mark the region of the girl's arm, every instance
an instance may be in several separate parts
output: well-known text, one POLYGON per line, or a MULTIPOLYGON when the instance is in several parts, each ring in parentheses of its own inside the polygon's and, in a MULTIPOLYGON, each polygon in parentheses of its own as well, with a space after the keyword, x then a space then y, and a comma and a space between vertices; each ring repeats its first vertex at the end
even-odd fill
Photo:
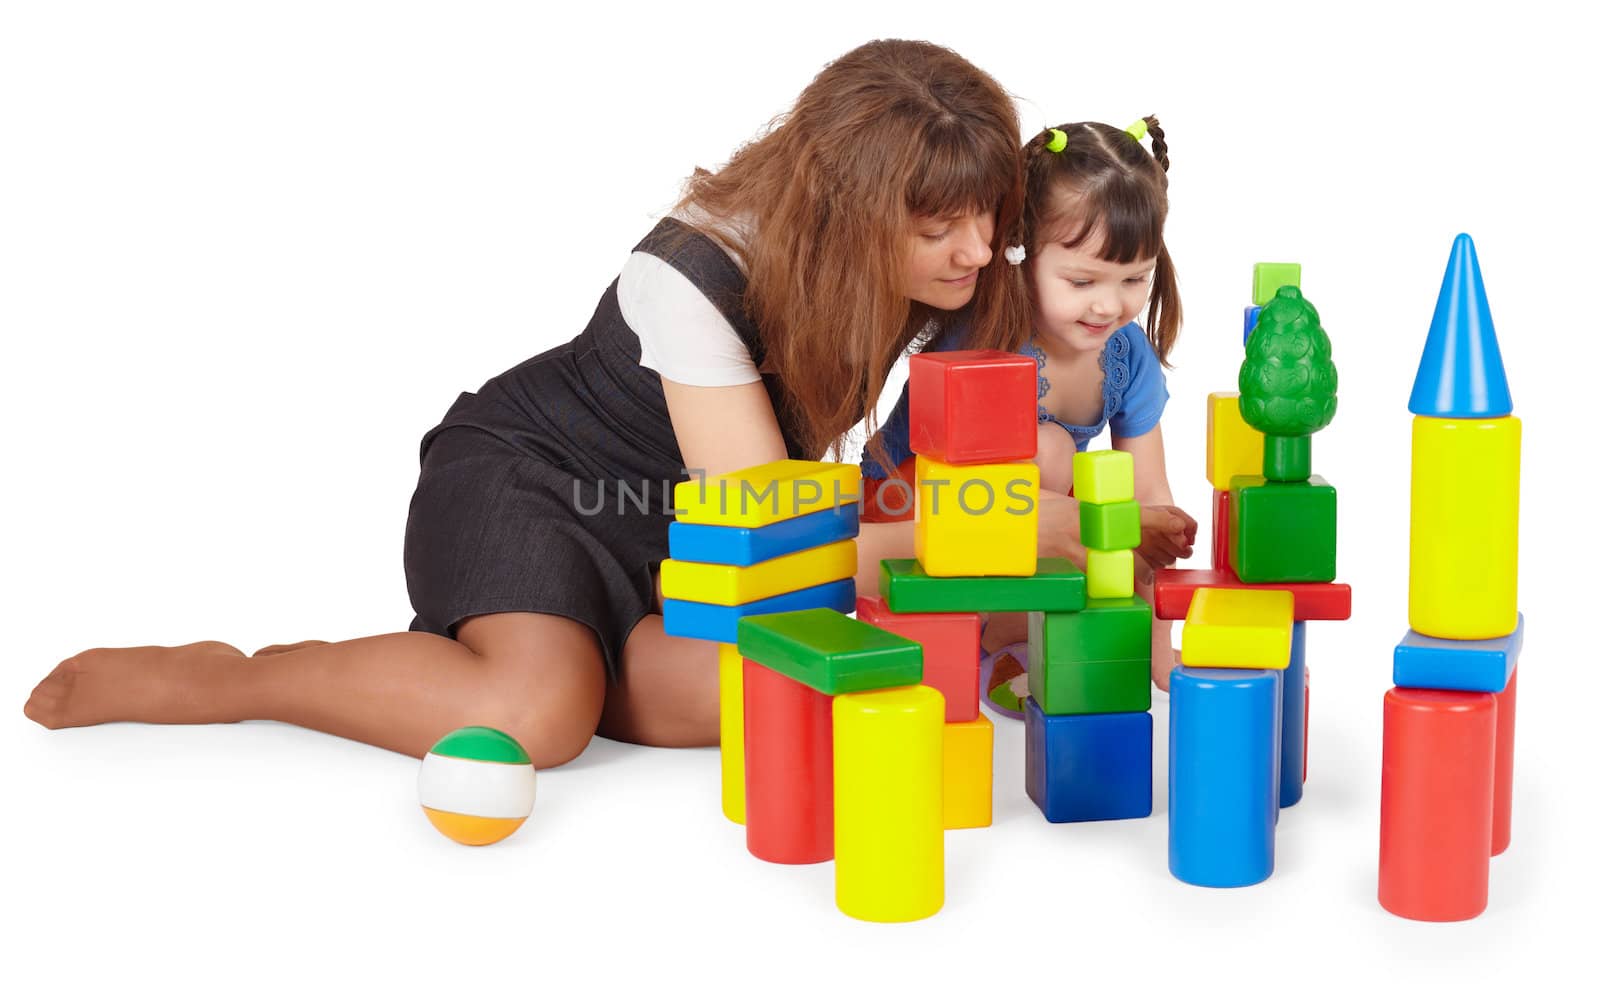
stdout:
POLYGON ((1137 552, 1154 568, 1170 566, 1176 559, 1191 557, 1197 529, 1196 519, 1174 505, 1167 476, 1161 428, 1158 424, 1150 430, 1135 437, 1113 437, 1112 444, 1115 449, 1128 452, 1133 456, 1135 472, 1135 498, 1141 505, 1142 540, 1137 552))

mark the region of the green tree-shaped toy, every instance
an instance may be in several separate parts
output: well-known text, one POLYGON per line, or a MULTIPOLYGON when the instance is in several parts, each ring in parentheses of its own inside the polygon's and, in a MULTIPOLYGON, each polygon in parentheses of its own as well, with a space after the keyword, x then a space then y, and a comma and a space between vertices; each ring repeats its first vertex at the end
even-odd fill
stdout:
POLYGON ((1265 435, 1263 473, 1268 480, 1284 482, 1305 481, 1311 473, 1311 435, 1326 426, 1333 418, 1337 404, 1337 372, 1331 357, 1331 341, 1321 326, 1318 313, 1295 286, 1283 286, 1260 311, 1259 320, 1246 345, 1246 356, 1239 373, 1240 410, 1245 422, 1265 435))

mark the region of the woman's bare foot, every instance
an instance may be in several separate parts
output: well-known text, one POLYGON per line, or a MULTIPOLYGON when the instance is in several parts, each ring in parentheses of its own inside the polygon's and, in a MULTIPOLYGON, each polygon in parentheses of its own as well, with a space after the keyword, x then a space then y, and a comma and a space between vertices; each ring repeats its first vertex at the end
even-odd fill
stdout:
POLYGON ((259 658, 272 656, 314 646, 328 645, 327 641, 319 640, 306 640, 291 644, 277 644, 268 646, 258 650, 251 654, 251 658, 259 658))
POLYGON ((83 726, 115 721, 158 723, 213 723, 240 719, 224 698, 247 660, 241 650, 222 642, 206 641, 177 647, 144 647, 88 650, 63 661, 35 687, 23 710, 26 716, 49 729, 83 726))

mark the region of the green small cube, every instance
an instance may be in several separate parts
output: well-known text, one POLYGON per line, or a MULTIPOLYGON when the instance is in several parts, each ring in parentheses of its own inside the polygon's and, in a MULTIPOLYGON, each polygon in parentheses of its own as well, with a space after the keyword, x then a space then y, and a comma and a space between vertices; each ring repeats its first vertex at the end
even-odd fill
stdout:
POLYGON ((1148 602, 1138 597, 1119 599, 1091 599, 1080 613, 1029 613, 1029 692, 1047 715, 1140 712, 1151 707, 1150 687, 1152 610, 1148 602))
POLYGON ((1108 504, 1134 499, 1134 471, 1132 454, 1128 452, 1107 449, 1089 452, 1079 452, 1073 456, 1073 494, 1079 501, 1094 504, 1108 504))
POLYGON ((1138 546, 1141 540, 1140 509, 1137 501, 1128 500, 1114 503, 1096 503, 1080 501, 1080 531, 1082 544, 1089 549, 1108 551, 1133 549, 1138 546))
POLYGON ((1260 475, 1233 477, 1230 490, 1230 562, 1239 580, 1251 584, 1294 582, 1332 582, 1336 575, 1336 543, 1337 509, 1335 488, 1315 473, 1305 482, 1273 482, 1260 475))
POLYGON ((1279 288, 1285 286, 1299 287, 1301 279, 1301 265, 1297 263, 1258 263, 1254 265, 1253 280, 1253 305, 1265 305, 1275 296, 1279 288))
POLYGON ((830 609, 812 609, 750 616, 739 619, 736 641, 741 655, 824 694, 831 695, 919 684, 923 673, 921 644, 830 609))
POLYGON ((882 560, 880 564, 879 594, 893 613, 930 613, 1058 611, 1077 611, 1085 605, 1087 590, 1085 574, 1067 559, 1059 557, 1038 557, 1036 573, 1032 576, 972 576, 934 577, 926 573, 914 558, 882 560))

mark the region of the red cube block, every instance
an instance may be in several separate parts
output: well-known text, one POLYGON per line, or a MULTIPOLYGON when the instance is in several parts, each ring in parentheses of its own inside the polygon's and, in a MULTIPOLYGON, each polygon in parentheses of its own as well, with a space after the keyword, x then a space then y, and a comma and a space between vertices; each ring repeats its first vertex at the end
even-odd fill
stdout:
POLYGON ((910 445, 913 453, 931 455, 951 464, 1000 463, 1034 458, 1037 450, 1037 364, 1033 358, 992 350, 920 353, 910 358, 910 445))
POLYGON ((978 717, 979 663, 981 627, 979 613, 893 613, 882 599, 876 596, 860 596, 857 600, 856 618, 919 643, 923 646, 923 684, 938 690, 945 696, 946 722, 974 721, 978 717))
POLYGON ((1213 488, 1213 514, 1211 568, 1217 571, 1231 571, 1232 567, 1228 554, 1231 534, 1230 521, 1231 510, 1229 490, 1213 488))

